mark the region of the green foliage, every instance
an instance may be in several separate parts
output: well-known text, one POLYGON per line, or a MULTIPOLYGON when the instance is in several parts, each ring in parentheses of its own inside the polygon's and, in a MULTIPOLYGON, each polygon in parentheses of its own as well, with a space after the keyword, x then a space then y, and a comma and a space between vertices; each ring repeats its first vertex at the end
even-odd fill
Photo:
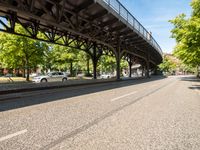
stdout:
MULTIPOLYGON (((93 69, 91 56, 85 52, 74 48, 64 46, 49 44, 36 40, 31 39, 23 36, 19 36, 11 34, 5 33, 0 32, 0 62, 1 68, 14 69, 26 69, 27 77, 26 75, 27 82, 29 79, 29 70, 39 67, 43 69, 43 71, 53 70, 57 70, 64 71, 70 70, 70 74, 73 76, 80 72, 80 73, 84 73, 88 76, 91 76, 91 70, 93 69)), ((116 57, 107 56, 103 55, 98 62, 97 67, 97 72, 114 73, 116 66, 116 57)), ((26 35, 30 35, 21 25, 16 25, 15 31, 18 33, 22 33, 26 35)), ((128 66, 127 62, 121 59, 121 69, 127 68, 128 66)), ((48 38, 44 34, 39 32, 38 37, 43 39, 48 38)), ((64 44, 61 42, 60 40, 60 44, 64 44)), ((24 72, 24 78, 25 76, 25 70, 24 72)))
POLYGON ((191 4, 191 5, 193 9, 192 15, 190 18, 186 18, 186 14, 182 14, 178 16, 174 19, 170 21, 174 26, 174 29, 170 32, 172 32, 172 37, 176 39, 177 44, 174 51, 175 56, 177 56, 184 64, 194 67, 200 66, 200 1, 198 0, 193 0, 191 4))
POLYGON ((67 68, 70 68, 70 74, 73 75, 74 75, 73 70, 73 63, 77 63, 78 59, 78 55, 79 51, 76 49, 68 47, 57 45, 52 45, 51 48, 50 57, 51 55, 51 69, 58 70, 56 69, 61 70, 67 70, 67 68))
POLYGON ((191 5, 193 9, 193 14, 192 15, 196 17, 200 17, 200 1, 198 0, 193 0, 191 4, 191 5))
MULTIPOLYGON (((20 36, 4 33, 0 33, 0 57, 2 61, 2 66, 6 68, 20 68, 27 69, 27 82, 29 79, 29 69, 38 65, 39 64, 43 63, 43 59, 45 51, 48 49, 48 45, 42 42, 30 39, 26 37, 20 36)), ((26 32, 20 25, 17 25, 16 27, 16 31, 19 32, 23 33, 26 32)))
POLYGON ((169 73, 172 73, 176 68, 177 67, 175 63, 168 58, 166 57, 164 57, 163 61, 159 66, 159 67, 161 70, 161 71, 169 73))
POLYGON ((85 76, 88 77, 92 77, 92 75, 91 71, 93 68, 92 60, 90 55, 83 51, 80 51, 78 54, 78 61, 79 59, 78 63, 81 71, 84 71, 85 76))
POLYGON ((116 67, 116 59, 113 57, 108 56, 104 55, 102 56, 101 57, 99 61, 99 70, 100 70, 105 73, 113 73, 116 67))
POLYGON ((197 70, 194 69, 197 69, 189 65, 186 65, 182 63, 178 66, 180 69, 180 71, 189 73, 193 73, 197 70))
POLYGON ((124 69, 128 68, 129 66, 127 61, 123 59, 122 59, 120 64, 121 68, 121 70, 124 69))

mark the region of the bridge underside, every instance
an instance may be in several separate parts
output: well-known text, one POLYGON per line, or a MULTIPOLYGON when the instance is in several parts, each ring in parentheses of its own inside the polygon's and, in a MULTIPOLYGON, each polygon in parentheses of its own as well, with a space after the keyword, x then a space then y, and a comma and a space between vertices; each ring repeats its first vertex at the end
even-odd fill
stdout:
MULTIPOLYGON (((3 27, 1 31, 24 36, 66 46, 73 47, 83 50, 89 54, 93 60, 94 70, 94 76, 96 76, 95 72, 97 63, 99 59, 103 54, 108 55, 112 55, 116 57, 118 79, 120 74, 120 62, 121 58, 126 59, 131 66, 134 62, 139 63, 148 70, 155 68, 162 60, 162 54, 151 43, 151 36, 148 35, 142 27, 143 32, 150 40, 145 39, 139 32, 141 27, 138 23, 138 30, 131 27, 129 22, 128 22, 124 19, 123 14, 119 15, 116 10, 109 5, 106 0, 33 0, 0 0, 0 16, 6 19, 10 23, 6 23, 0 19, 0 23, 3 27), (15 29, 18 23, 26 30, 28 34, 18 33, 15 29), (38 36, 38 33, 44 33, 42 37, 38 36)), ((127 15, 127 20, 129 16, 127 15)))

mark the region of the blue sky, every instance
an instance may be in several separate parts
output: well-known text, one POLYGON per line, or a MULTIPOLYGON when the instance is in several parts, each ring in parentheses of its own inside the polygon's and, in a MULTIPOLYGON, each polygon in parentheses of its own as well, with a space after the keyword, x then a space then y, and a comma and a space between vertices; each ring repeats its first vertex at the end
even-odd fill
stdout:
POLYGON ((147 30, 152 32, 154 37, 161 47, 164 53, 165 52, 170 53, 174 50, 173 49, 176 44, 174 39, 170 38, 171 35, 170 30, 174 27, 167 21, 172 19, 176 16, 182 13, 184 13, 189 16, 190 16, 191 12, 191 8, 189 4, 190 4, 191 0, 120 0, 121 3, 130 11, 147 30))

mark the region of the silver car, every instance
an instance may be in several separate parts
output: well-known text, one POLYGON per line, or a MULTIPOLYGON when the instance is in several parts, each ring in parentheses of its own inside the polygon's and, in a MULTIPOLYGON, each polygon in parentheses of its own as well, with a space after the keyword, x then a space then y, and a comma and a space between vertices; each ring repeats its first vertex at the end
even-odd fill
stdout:
POLYGON ((113 78, 115 76, 113 74, 109 73, 107 74, 103 74, 99 77, 102 79, 106 79, 113 78))
POLYGON ((34 82, 38 82, 36 83, 43 82, 53 82, 60 81, 64 82, 67 81, 67 74, 63 72, 50 72, 45 75, 42 75, 34 77, 32 80, 34 82))

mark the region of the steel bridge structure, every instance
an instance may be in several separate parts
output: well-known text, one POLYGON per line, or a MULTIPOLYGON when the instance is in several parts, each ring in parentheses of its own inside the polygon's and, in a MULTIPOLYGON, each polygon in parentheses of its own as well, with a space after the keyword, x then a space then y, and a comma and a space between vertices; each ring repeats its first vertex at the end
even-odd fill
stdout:
POLYGON ((160 47, 153 37, 125 7, 117 0, 0 0, 0 24, 2 27, 0 31, 18 35, 25 36, 30 38, 62 45, 79 49, 84 51, 90 55, 93 63, 94 78, 96 79, 96 70, 98 61, 102 55, 111 55, 116 58, 117 68, 116 67, 117 75, 117 79, 120 79, 120 63, 121 59, 125 59, 128 61, 131 75, 131 67, 135 62, 141 64, 145 68, 146 76, 149 77, 149 70, 155 69, 157 65, 162 62, 162 51, 160 47), (19 23, 27 32, 27 34, 17 32, 16 27, 19 23), (38 36, 40 32, 45 36, 38 36), (8 21, 6 24, 4 20, 8 21))

